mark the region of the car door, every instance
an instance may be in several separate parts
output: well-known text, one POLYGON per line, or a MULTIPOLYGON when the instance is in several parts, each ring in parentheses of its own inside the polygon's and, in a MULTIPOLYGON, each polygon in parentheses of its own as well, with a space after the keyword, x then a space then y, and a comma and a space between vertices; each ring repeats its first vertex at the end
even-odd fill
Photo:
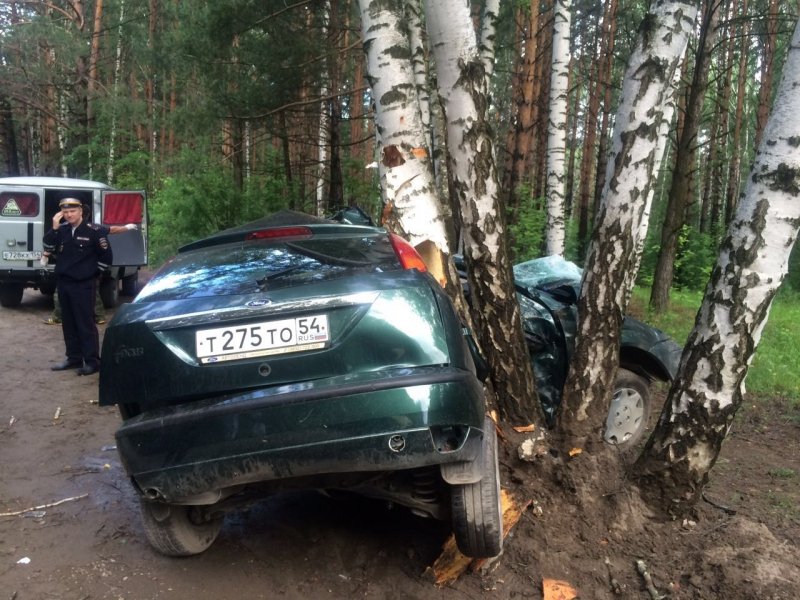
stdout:
POLYGON ((127 231, 110 236, 109 241, 112 246, 114 266, 142 266, 147 264, 147 237, 146 196, 144 191, 130 191, 104 190, 101 197, 102 213, 101 223, 107 226, 135 224, 137 229, 127 231))

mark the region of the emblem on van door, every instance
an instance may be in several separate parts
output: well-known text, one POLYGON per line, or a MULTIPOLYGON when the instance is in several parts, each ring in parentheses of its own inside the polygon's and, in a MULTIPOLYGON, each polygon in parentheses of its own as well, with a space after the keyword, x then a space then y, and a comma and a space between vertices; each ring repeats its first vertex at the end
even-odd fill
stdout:
POLYGON ((18 204, 15 199, 11 196, 6 203, 1 212, 2 216, 21 216, 22 212, 18 204))

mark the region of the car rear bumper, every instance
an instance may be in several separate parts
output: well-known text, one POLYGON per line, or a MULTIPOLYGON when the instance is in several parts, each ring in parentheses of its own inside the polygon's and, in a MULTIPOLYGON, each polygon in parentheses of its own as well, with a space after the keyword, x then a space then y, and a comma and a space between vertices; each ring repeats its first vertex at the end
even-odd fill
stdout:
POLYGON ((450 368, 428 368, 422 373, 416 372, 382 380, 382 384, 345 385, 324 391, 299 385, 258 391, 146 412, 126 421, 116 433, 118 449, 124 465, 137 488, 147 498, 178 502, 252 483, 327 474, 393 471, 474 459, 478 455, 485 413, 482 386, 471 372, 450 368))

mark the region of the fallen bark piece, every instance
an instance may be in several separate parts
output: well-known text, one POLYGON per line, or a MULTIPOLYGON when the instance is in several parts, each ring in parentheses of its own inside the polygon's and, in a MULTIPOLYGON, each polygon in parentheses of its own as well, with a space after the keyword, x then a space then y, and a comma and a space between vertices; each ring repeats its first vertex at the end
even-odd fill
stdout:
POLYGON ((534 424, 528 424, 530 425, 520 426, 514 426, 513 428, 516 432, 521 433, 526 433, 533 432, 536 428, 534 424))
MULTIPOLYGON (((457 548, 454 535, 450 534, 443 547, 443 551, 433 564, 427 571, 432 572, 435 585, 441 588, 454 582, 468 569, 473 572, 479 569, 488 562, 496 559, 473 559, 462 554, 457 548)), ((528 499, 520 499, 506 490, 501 490, 501 504, 503 515, 503 530, 505 538, 513 527, 519 520, 522 514, 530 505, 532 501, 528 499)))
POLYGON ((660 595, 655 586, 650 575, 647 570, 645 562, 641 559, 636 561, 636 566, 638 571, 644 579, 647 590, 653 600, 661 600, 662 596, 660 595))
POLYGON ((89 493, 86 493, 81 495, 67 498, 50 503, 32 507, 17 511, 0 513, 0 517, 18 516, 30 512, 56 506, 64 503, 74 501, 88 497, 89 493))
POLYGON ((543 591, 543 600, 574 600, 579 597, 577 591, 567 582, 559 580, 545 578, 542 583, 543 591))

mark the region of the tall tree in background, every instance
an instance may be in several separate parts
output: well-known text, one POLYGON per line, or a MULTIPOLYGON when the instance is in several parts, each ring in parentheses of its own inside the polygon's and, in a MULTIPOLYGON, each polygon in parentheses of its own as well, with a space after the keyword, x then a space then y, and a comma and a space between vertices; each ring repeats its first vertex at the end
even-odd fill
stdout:
POLYGON ((653 3, 641 26, 637 46, 628 63, 623 81, 622 99, 617 114, 605 187, 584 272, 578 310, 580 316, 576 346, 565 384, 559 422, 568 439, 588 442, 592 444, 601 443, 601 433, 619 360, 619 333, 638 265, 639 240, 644 237, 646 226, 643 217, 654 194, 656 175, 662 160, 665 144, 662 128, 671 121, 674 110, 675 77, 695 23, 697 8, 690 0, 673 0, 653 3))
POLYGON ((672 173, 670 190, 667 197, 667 207, 661 233, 661 241, 657 263, 654 273, 650 301, 650 307, 660 314, 667 309, 669 302, 669 291, 672 285, 679 233, 686 222, 687 211, 694 199, 694 189, 697 176, 696 161, 700 124, 707 85, 712 49, 716 42, 717 24, 721 4, 721 0, 704 0, 702 9, 692 79, 688 86, 684 113, 675 152, 675 164, 672 173))
POLYGON ((547 168, 547 213, 545 254, 550 255, 564 255, 566 233, 565 210, 565 184, 567 105, 569 83, 570 49, 569 39, 571 18, 569 0, 555 0, 553 16, 553 32, 549 115, 548 123, 547 168))
POLYGON ((743 198, 731 223, 682 358, 679 378, 673 385, 656 429, 636 465, 642 495, 655 507, 667 513, 682 515, 698 500, 743 399, 745 378, 767 320, 773 299, 788 270, 788 261, 800 229, 800 124, 797 118, 800 109, 800 21, 796 27, 783 72, 783 76, 743 198))

